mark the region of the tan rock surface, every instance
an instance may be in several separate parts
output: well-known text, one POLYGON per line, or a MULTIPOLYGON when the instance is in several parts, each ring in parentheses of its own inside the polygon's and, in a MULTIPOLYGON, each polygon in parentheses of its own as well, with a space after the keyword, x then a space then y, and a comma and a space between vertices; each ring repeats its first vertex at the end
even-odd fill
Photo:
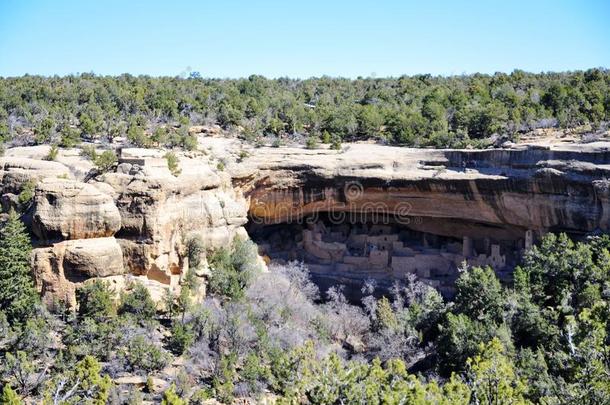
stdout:
POLYGON ((523 148, 515 150, 460 151, 456 150, 427 150, 356 144, 345 147, 343 152, 289 148, 261 148, 245 163, 253 170, 237 169, 235 182, 250 198, 250 212, 269 223, 280 222, 321 211, 346 212, 363 212, 375 210, 411 217, 423 217, 420 228, 430 227, 442 234, 451 235, 462 233, 467 229, 474 233, 481 233, 483 229, 475 224, 501 225, 505 229, 521 232, 526 229, 549 230, 560 229, 584 232, 609 229, 608 214, 610 207, 604 202, 603 183, 610 175, 610 144, 600 143, 589 145, 572 145, 543 148, 523 148), (439 227, 438 219, 450 219, 455 225, 439 227))
POLYGON ((114 237, 98 238, 63 241, 46 248, 36 248, 33 252, 32 266, 36 283, 42 295, 44 302, 50 305, 59 302, 67 303, 71 308, 76 305, 75 291, 81 283, 93 278, 120 275, 124 274, 123 257, 120 246, 114 237))
POLYGON ((83 182, 91 163, 73 150, 61 150, 57 163, 41 160, 49 152, 39 147, 10 149, 0 161, 2 200, 11 206, 25 181, 32 179, 38 183, 33 207, 28 213, 38 246, 34 251, 33 266, 36 279, 46 301, 63 300, 74 306, 74 290, 80 283, 99 278, 111 281, 117 289, 125 288, 131 278, 143 280, 159 297, 166 288, 176 289, 189 266, 184 256, 187 237, 200 236, 207 250, 227 246, 236 235, 244 235, 249 213, 263 224, 279 223, 322 212, 395 214, 404 219, 413 230, 454 237, 472 236, 506 240, 520 239, 529 228, 541 234, 548 231, 567 231, 579 234, 610 228, 610 143, 557 145, 476 151, 412 149, 365 144, 348 144, 340 152, 326 149, 310 150, 295 147, 253 148, 234 139, 200 136, 200 152, 178 153, 180 174, 175 177, 169 170, 162 150, 123 149, 117 170, 83 182))
POLYGON ((72 176, 68 168, 61 163, 50 161, 34 159, 26 157, 14 157, 8 156, 0 158, 0 174, 2 193, 13 193, 18 194, 26 182, 31 182, 34 184, 45 178, 63 178, 61 177, 71 178, 72 176))
POLYGON ((102 192, 92 185, 72 180, 47 178, 37 184, 34 200, 33 231, 40 239, 50 241, 60 239, 79 239, 112 236, 121 228, 121 220, 119 212, 111 196, 102 192))
POLYGON ((63 257, 63 263, 64 273, 87 277, 105 277, 115 275, 120 275, 124 273, 123 256, 121 248, 117 241, 114 237, 72 240, 64 242, 65 250, 63 257))
POLYGON ((116 290, 124 289, 130 279, 137 279, 144 283, 156 299, 161 300, 166 288, 179 289, 179 280, 188 269, 188 262, 184 257, 186 238, 198 235, 209 250, 229 245, 236 234, 245 235, 244 225, 247 221, 247 201, 231 187, 230 176, 213 169, 206 156, 194 153, 178 154, 180 174, 175 177, 168 169, 164 151, 130 148, 122 149, 119 170, 89 179, 87 183, 72 178, 84 180, 92 164, 75 150, 60 150, 57 162, 43 161, 49 148, 33 147, 10 150, 9 156, 0 161, 3 188, 2 199, 9 206, 20 190, 21 184, 31 178, 35 178, 37 185, 32 208, 27 217, 39 246, 33 253, 33 267, 38 286, 42 292, 45 302, 63 301, 72 306, 76 305, 74 292, 79 285, 98 278, 109 281, 116 290))

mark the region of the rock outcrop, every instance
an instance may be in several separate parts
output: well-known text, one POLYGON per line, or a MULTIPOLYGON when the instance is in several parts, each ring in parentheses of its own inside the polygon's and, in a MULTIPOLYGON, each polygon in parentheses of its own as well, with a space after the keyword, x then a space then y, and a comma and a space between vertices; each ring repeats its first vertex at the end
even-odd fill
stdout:
POLYGON ((77 281, 82 278, 101 277, 106 277, 116 275, 120 275, 124 273, 123 257, 120 246, 114 237, 104 237, 106 238, 84 239, 66 241, 55 245, 56 250, 58 248, 62 249, 63 257, 62 263, 64 274, 68 280, 73 280, 77 281))
POLYGON ((46 178, 37 183, 33 205, 32 230, 38 238, 46 242, 65 239, 78 239, 106 237, 114 235, 121 227, 121 217, 112 197, 92 185, 77 181, 54 178, 46 178))
MULTIPOLYGON (((257 168, 255 174, 236 168, 235 182, 250 199, 251 232, 256 233, 266 226, 289 224, 297 224, 296 231, 286 233, 267 253, 273 258, 306 260, 315 278, 355 285, 357 291, 365 279, 373 278, 386 285, 413 273, 450 293, 461 261, 477 265, 493 265, 497 270, 510 271, 522 252, 547 232, 566 232, 576 237, 590 233, 610 231, 610 207, 608 196, 610 173, 610 144, 599 143, 584 145, 566 145, 543 148, 533 147, 481 150, 424 150, 360 144, 347 146, 342 152, 323 150, 267 149, 253 155, 249 164, 257 168), (348 250, 356 236, 367 236, 366 231, 358 230, 339 238, 332 232, 316 234, 317 239, 310 239, 307 228, 320 220, 332 225, 363 224, 368 232, 366 253, 348 250), (375 241, 379 233, 371 230, 371 224, 392 225, 389 236, 400 237, 398 249, 375 241), (333 245, 347 241, 348 249, 337 252, 333 245), (294 239, 293 247, 282 241, 294 239), (384 266, 376 266, 380 259, 384 266)), ((263 230, 261 242, 272 236, 263 230)))
POLYGON ((30 182, 35 183, 45 178, 71 178, 71 173, 67 167, 57 162, 33 159, 24 157, 5 157, 0 159, 0 178, 2 182, 2 193, 13 193, 17 194, 21 191, 25 183, 30 182))
POLYGON ((264 160, 257 162, 259 170, 257 176, 243 176, 238 183, 250 198, 250 213, 264 223, 282 223, 319 212, 367 212, 388 213, 408 218, 422 218, 421 223, 410 225, 441 235, 479 236, 490 233, 500 238, 521 237, 528 228, 538 232, 559 231, 582 233, 610 229, 607 191, 610 174, 610 149, 608 144, 561 146, 548 150, 530 148, 474 151, 409 149, 370 145, 352 145, 343 154, 327 151, 302 151, 298 154, 285 151, 264 153, 264 160))
POLYGON ((252 232, 276 225, 264 235, 283 245, 292 238, 294 250, 306 256, 296 257, 285 250, 280 257, 318 260, 311 268, 338 281, 363 279, 373 275, 390 280, 411 273, 430 277, 440 272, 447 276, 463 257, 470 262, 508 267, 515 255, 506 250, 524 250, 547 231, 564 231, 576 236, 610 229, 610 144, 571 145, 483 150, 424 150, 364 144, 347 145, 340 151, 293 148, 254 148, 223 137, 202 137, 198 153, 179 153, 179 171, 169 172, 163 150, 121 149, 118 167, 103 175, 88 176, 92 164, 75 150, 61 150, 56 161, 43 160, 47 149, 40 147, 9 149, 0 161, 2 207, 18 206, 24 210, 23 218, 34 234, 33 270, 46 303, 62 301, 74 306, 77 286, 99 278, 109 281, 119 291, 133 278, 139 278, 160 299, 165 288, 179 289, 181 277, 190 269, 185 249, 188 241, 197 238, 209 250, 227 246, 236 235, 247 236, 244 225, 252 232), (306 220, 323 220, 353 233, 339 236, 335 230, 309 235, 306 220), (363 236, 362 229, 371 229, 372 219, 389 222, 392 242, 378 241, 382 234, 363 236), (24 202, 16 196, 35 183, 33 200, 24 202), (292 234, 281 226, 297 223, 299 228, 292 234), (412 246, 407 236, 418 240, 412 246))
POLYGON ((32 260, 35 278, 43 297, 43 301, 51 306, 59 302, 63 302, 72 307, 76 305, 75 290, 79 284, 93 278, 99 278, 124 274, 123 255, 120 246, 114 237, 105 237, 101 238, 70 240, 56 243, 48 247, 34 249, 32 260))
POLYGON ((64 302, 71 306, 76 305, 75 292, 79 285, 94 279, 103 279, 109 282, 117 292, 126 287, 130 279, 140 279, 153 293, 153 297, 160 300, 165 289, 179 290, 181 279, 189 269, 185 245, 190 238, 198 238, 207 250, 228 246, 236 235, 246 235, 243 226, 247 221, 247 201, 231 187, 230 178, 227 174, 216 173, 202 156, 181 157, 180 174, 175 177, 169 170, 162 151, 131 149, 123 149, 117 170, 89 179, 86 160, 70 150, 62 150, 56 162, 38 160, 45 152, 36 147, 10 149, 0 163, 3 200, 20 193, 26 181, 35 186, 35 193, 23 216, 24 222, 30 225, 34 237, 33 270, 44 300, 48 304, 64 302))

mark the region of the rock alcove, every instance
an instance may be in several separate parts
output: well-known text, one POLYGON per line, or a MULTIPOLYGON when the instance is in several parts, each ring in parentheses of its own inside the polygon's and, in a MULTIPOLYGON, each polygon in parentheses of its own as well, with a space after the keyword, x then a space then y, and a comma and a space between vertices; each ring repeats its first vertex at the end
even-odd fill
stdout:
MULTIPOLYGON (((521 253, 547 232, 566 232, 575 237, 610 231, 610 144, 605 143, 481 150, 425 150, 352 143, 339 151, 321 149, 250 147, 236 140, 210 137, 201 140, 202 153, 179 153, 179 174, 169 171, 163 150, 117 148, 118 165, 106 173, 90 176, 93 164, 76 149, 61 149, 55 161, 48 161, 49 146, 10 148, 0 160, 2 208, 20 211, 33 236, 32 269, 45 303, 63 302, 75 307, 75 289, 93 280, 104 279, 118 292, 129 287, 131 280, 138 279, 150 290, 154 298, 160 300, 167 289, 178 291, 185 274, 192 270, 186 252, 189 241, 198 239, 206 253, 229 245, 235 237, 252 238, 259 243, 262 254, 276 260, 302 259, 323 288, 336 283, 346 284, 353 295, 357 295, 364 280, 375 279, 380 287, 389 288, 393 282, 412 274, 450 296, 460 263, 492 266, 506 280, 521 253), (33 194, 31 200, 23 204, 21 195, 33 194)), ((212 268, 193 269, 204 279, 212 268)))

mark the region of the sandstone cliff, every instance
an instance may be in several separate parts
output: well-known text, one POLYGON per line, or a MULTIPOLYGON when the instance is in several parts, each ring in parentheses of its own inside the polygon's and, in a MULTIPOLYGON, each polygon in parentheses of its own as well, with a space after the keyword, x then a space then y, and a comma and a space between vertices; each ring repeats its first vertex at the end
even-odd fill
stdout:
POLYGON ((483 150, 421 150, 362 144, 348 145, 340 152, 325 150, 267 149, 254 153, 248 164, 258 170, 249 174, 242 168, 235 168, 234 182, 250 198, 251 232, 272 258, 305 260, 312 274, 324 286, 335 283, 351 286, 351 291, 360 291, 363 281, 372 279, 380 286, 391 287, 392 283, 413 274, 451 297, 461 263, 494 267, 501 277, 508 279, 524 250, 547 232, 566 232, 575 237, 597 232, 608 232, 610 227, 610 151, 608 143, 545 147, 520 146, 509 149, 483 150), (275 235, 262 229, 274 224, 273 232, 282 232, 282 239, 265 243, 275 235), (280 226, 287 223, 298 225, 289 228, 280 226), (294 244, 285 244, 285 239, 294 239, 294 244))
POLYGON ((247 220, 247 203, 231 186, 230 179, 226 174, 215 172, 205 160, 195 156, 180 156, 181 173, 177 177, 171 174, 160 151, 124 150, 119 164, 115 171, 85 180, 92 165, 75 150, 62 150, 56 162, 44 161, 45 147, 12 148, 0 162, 3 198, 12 202, 28 183, 35 184, 34 197, 24 209, 23 220, 31 226, 34 239, 33 270, 44 300, 48 305, 61 300, 71 306, 75 305, 75 287, 94 278, 103 278, 111 282, 116 291, 120 291, 130 278, 138 278, 150 288, 155 299, 160 299, 165 288, 178 289, 181 278, 188 269, 188 261, 185 256, 185 243, 188 238, 199 235, 206 248, 212 249, 228 245, 236 234, 246 235, 243 226, 247 220))
POLYGON ((346 214, 387 215, 414 231, 450 238, 477 238, 524 243, 548 231, 565 231, 577 235, 610 229, 610 144, 598 144, 472 151, 462 150, 421 150, 364 144, 345 145, 342 151, 310 150, 299 148, 254 148, 224 138, 201 138, 200 153, 179 154, 180 175, 174 176, 168 169, 162 151, 123 148, 118 166, 110 172, 99 176, 89 176, 92 165, 77 149, 61 150, 56 161, 44 161, 49 147, 10 148, 0 160, 1 195, 4 208, 16 207, 24 211, 23 219, 31 228, 34 239, 33 270, 45 302, 63 301, 75 306, 74 288, 95 278, 105 278, 120 290, 131 277, 141 279, 159 299, 164 288, 177 289, 189 266, 185 254, 185 240, 198 234, 208 250, 225 246, 238 234, 246 236, 244 227, 250 214, 252 228, 299 221, 306 217, 336 215, 336 222, 356 222, 346 214), (17 196, 29 185, 35 185, 33 199, 23 205, 17 196))
POLYGON ((278 223, 315 212, 368 211, 385 212, 421 219, 421 224, 413 221, 412 225, 437 234, 479 236, 484 233, 501 238, 521 237, 528 228, 537 232, 560 231, 583 233, 610 229, 610 209, 608 193, 610 173, 610 144, 599 144, 561 146, 550 148, 532 148, 525 146, 518 149, 470 151, 466 150, 423 150, 359 144, 347 146, 343 152, 281 149, 269 149, 255 155, 249 164, 258 168, 257 174, 250 177, 238 173, 236 181, 250 199, 250 212, 265 223, 278 223))

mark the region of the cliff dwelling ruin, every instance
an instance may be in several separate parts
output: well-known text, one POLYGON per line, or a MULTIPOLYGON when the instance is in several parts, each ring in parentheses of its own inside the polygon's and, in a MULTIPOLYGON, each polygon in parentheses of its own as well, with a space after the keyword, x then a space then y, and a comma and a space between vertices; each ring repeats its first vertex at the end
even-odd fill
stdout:
POLYGON ((256 182, 247 194, 250 199, 248 233, 259 245, 261 254, 278 261, 300 260, 307 264, 313 278, 325 291, 330 285, 345 284, 347 295, 356 300, 365 281, 374 280, 379 290, 386 291, 397 281, 404 281, 411 273, 449 298, 454 294, 454 283, 462 266, 491 266, 503 281, 510 281, 513 270, 525 252, 547 232, 564 232, 576 238, 608 229, 609 217, 607 166, 610 157, 606 149, 585 148, 558 150, 527 148, 516 150, 456 151, 399 151, 370 147, 343 159, 324 160, 327 156, 313 155, 299 156, 299 161, 275 161, 272 155, 268 156, 256 182))
MULTIPOLYGON (((483 235, 478 238, 467 236, 448 236, 416 230, 385 215, 383 219, 358 216, 339 224, 327 215, 322 214, 291 223, 277 224, 268 226, 253 224, 248 227, 249 233, 259 247, 260 253, 270 259, 282 262, 296 260, 306 263, 313 278, 324 290, 333 285, 340 284, 346 286, 346 294, 356 300, 365 281, 373 281, 380 291, 388 291, 396 281, 405 281, 409 274, 413 274, 421 281, 436 288, 445 296, 450 297, 454 294, 454 284, 464 263, 470 266, 491 266, 503 280, 509 280, 514 267, 525 250, 533 245, 534 231, 526 230, 521 238, 504 240, 494 239, 483 235)), ((426 221, 421 218, 413 218, 414 222, 426 221)))
MULTIPOLYGON (((341 151, 294 148, 251 148, 249 157, 241 159, 243 145, 237 141, 211 138, 207 154, 180 154, 180 173, 171 173, 161 150, 120 149, 116 168, 100 176, 88 177, 93 165, 76 150, 64 150, 55 162, 45 160, 49 147, 11 148, 0 161, 3 205, 19 208, 18 196, 27 184, 35 184, 31 205, 24 209, 24 220, 34 234, 33 271, 44 302, 65 302, 74 307, 76 287, 93 279, 104 278, 119 292, 133 277, 143 282, 156 298, 161 299, 166 288, 179 291, 181 278, 191 270, 185 255, 187 240, 196 238, 207 252, 229 246, 234 237, 251 238, 259 245, 261 255, 276 261, 300 260, 308 265, 311 275, 324 292, 330 285, 345 284, 347 297, 357 300, 364 282, 374 280, 380 292, 387 291, 396 282, 413 275, 450 297, 462 264, 493 267, 502 280, 508 281, 523 252, 548 232, 565 232, 576 238, 610 229, 610 152, 608 144, 564 145, 546 149, 527 147, 475 151, 411 149, 376 145, 354 144, 341 151), (217 156, 222 156, 227 167, 220 171, 217 156)), ((203 277, 213 268, 194 269, 203 277)))

